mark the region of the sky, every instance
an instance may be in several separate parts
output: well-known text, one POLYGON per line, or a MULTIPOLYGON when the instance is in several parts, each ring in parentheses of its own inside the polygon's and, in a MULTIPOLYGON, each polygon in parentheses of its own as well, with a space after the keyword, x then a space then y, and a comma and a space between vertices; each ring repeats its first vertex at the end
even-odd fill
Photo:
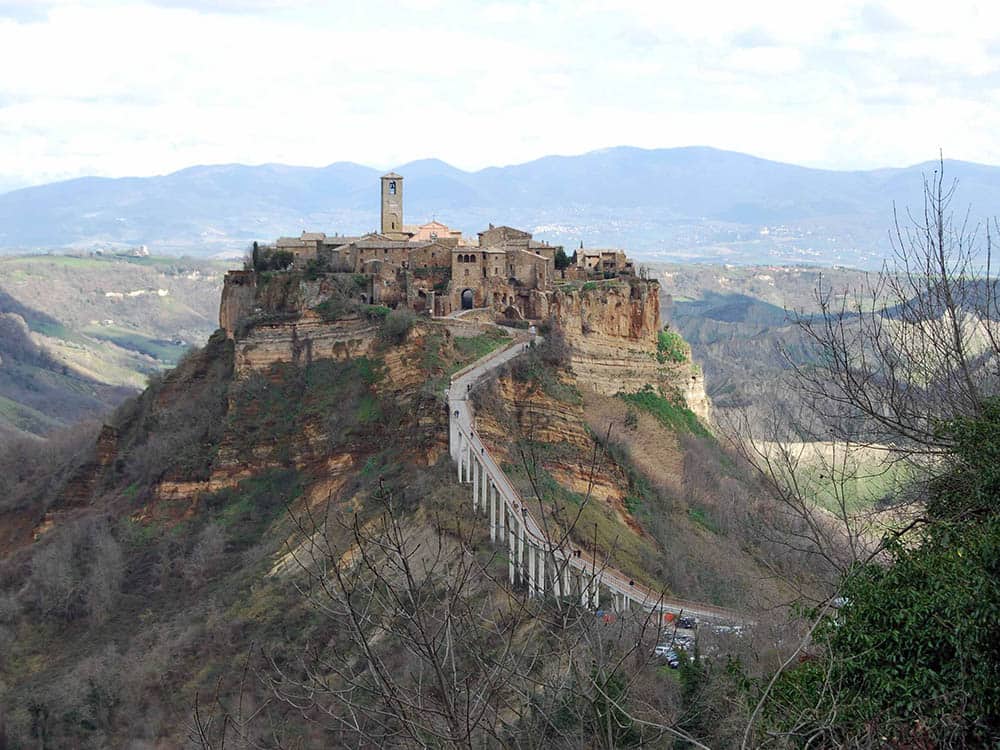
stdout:
POLYGON ((620 145, 654 148, 706 145, 809 166, 846 170, 904 165, 935 159, 940 149, 949 158, 1000 164, 1000 2, 861 2, 606 0, 497 1, 409 0, 0 0, 0 190, 86 175, 116 176, 162 174, 195 164, 275 162, 317 166, 348 160, 384 169, 431 156, 468 170, 620 145))

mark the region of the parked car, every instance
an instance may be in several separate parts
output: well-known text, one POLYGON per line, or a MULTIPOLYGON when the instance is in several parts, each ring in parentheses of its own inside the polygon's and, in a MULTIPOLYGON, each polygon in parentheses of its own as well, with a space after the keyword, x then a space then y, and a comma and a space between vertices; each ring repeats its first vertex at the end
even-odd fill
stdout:
POLYGON ((718 634, 731 634, 741 638, 743 632, 743 627, 739 625, 718 625, 713 627, 713 631, 718 634))
POLYGON ((682 616, 677 621, 677 627, 685 629, 695 629, 697 626, 697 621, 694 617, 686 616, 682 616))
POLYGON ((677 653, 670 644, 661 644, 655 647, 654 652, 655 655, 661 657, 671 668, 675 669, 679 667, 680 663, 680 659, 677 653))
POLYGON ((675 647, 686 651, 694 648, 695 639, 691 636, 687 635, 676 635, 673 639, 673 644, 675 647))

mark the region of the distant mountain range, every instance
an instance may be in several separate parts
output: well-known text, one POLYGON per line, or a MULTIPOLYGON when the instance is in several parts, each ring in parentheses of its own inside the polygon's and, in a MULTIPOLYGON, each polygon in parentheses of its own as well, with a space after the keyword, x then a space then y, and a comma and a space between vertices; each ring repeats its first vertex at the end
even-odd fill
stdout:
MULTIPOLYGON (((894 170, 836 171, 807 168, 704 147, 647 150, 619 146, 576 156, 550 156, 523 164, 466 172, 437 160, 421 160, 393 168, 405 177, 405 222, 416 223, 436 218, 471 235, 492 223, 513 225, 571 249, 579 245, 624 247, 639 258, 747 263, 802 262, 871 266, 887 255, 893 205, 921 209, 922 174, 931 174, 938 164, 932 162, 894 170)), ((378 170, 345 161, 321 168, 297 167, 276 164, 196 166, 164 176, 116 179, 89 177, 0 193, 0 249, 6 252, 120 247, 146 244, 152 252, 200 255, 242 251, 251 241, 298 234, 302 230, 348 233, 364 232, 378 226, 378 170)), ((1000 213, 1000 167, 947 160, 946 176, 960 180, 954 206, 962 215, 971 204, 974 216, 1000 213)))

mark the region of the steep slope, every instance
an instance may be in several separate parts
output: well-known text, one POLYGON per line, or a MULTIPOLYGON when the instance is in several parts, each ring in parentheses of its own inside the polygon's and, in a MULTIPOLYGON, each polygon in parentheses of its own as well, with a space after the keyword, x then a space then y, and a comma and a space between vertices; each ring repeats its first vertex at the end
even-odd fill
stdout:
MULTIPOLYGON (((15 312, 0 312, 0 434, 15 435, 44 435, 55 429, 103 415, 131 394, 132 390, 100 382, 69 369, 37 344, 24 317, 15 312)), ((40 317, 17 306, 5 305, 0 300, 0 306, 21 308, 35 323, 40 317)))
MULTIPOLYGON (((235 377, 233 343, 220 334, 118 412, 102 435, 99 450, 67 455, 56 478, 19 487, 0 504, 0 611, 0 711, 15 742, 27 741, 39 719, 28 707, 43 706, 47 741, 63 746, 73 738, 103 746, 145 741, 180 747, 196 691, 211 692, 214 681, 253 643, 269 649, 297 649, 319 634, 336 632, 337 623, 318 624, 293 586, 269 573, 303 538, 286 511, 331 513, 339 521, 328 529, 340 542, 349 538, 351 513, 364 520, 379 514, 378 492, 391 493, 410 513, 428 514, 451 497, 450 470, 446 468, 446 414, 434 394, 420 392, 424 382, 468 361, 468 341, 451 337, 446 328, 410 328, 398 346, 370 331, 370 356, 296 364, 277 361, 235 377), (90 692, 93 679, 100 679, 100 697, 90 692)), ((405 522, 417 531, 430 523, 421 515, 405 522)))
MULTIPOLYGON (((450 374, 508 340, 502 332, 458 320, 428 321, 365 305, 342 307, 336 289, 292 274, 273 287, 258 284, 258 310, 227 334, 222 330, 121 409, 88 445, 74 444, 57 456, 0 456, 26 470, 0 501, 0 733, 15 746, 212 746, 225 725, 263 744, 297 743, 301 746, 421 746, 429 735, 445 743, 540 743, 547 747, 587 747, 606 711, 607 675, 629 665, 615 699, 649 721, 676 721, 685 705, 673 681, 650 660, 660 631, 639 614, 610 622, 567 600, 534 600, 503 584, 508 562, 493 547, 448 458, 448 413, 442 393, 450 374)), ((676 439, 683 475, 674 486, 644 472, 644 455, 596 422, 601 408, 572 364, 586 342, 564 343, 553 328, 546 347, 525 353, 484 393, 482 430, 528 494, 538 485, 541 503, 582 509, 574 540, 596 544, 637 579, 680 595, 748 609, 773 598, 774 591, 756 584, 750 537, 735 534, 708 499, 693 495, 690 476, 716 473, 732 484, 740 479, 707 437, 705 463, 688 468, 686 436, 653 431, 656 443, 676 439), (727 577, 724 563, 745 572, 727 577), (596 452, 600 471, 586 470, 596 452)), ((572 294, 632 304, 640 321, 656 292, 594 288, 572 294)), ((657 397, 681 408, 640 328, 634 364, 653 362, 657 397)), ((622 717, 619 744, 656 739, 656 730, 622 717)), ((610 326, 583 335, 615 336, 610 326)), ((706 495, 730 485, 703 485, 706 495)))
POLYGON ((30 256, 0 258, 0 314, 6 318, 0 343, 0 425, 34 434, 46 434, 55 428, 105 414, 145 384, 147 376, 174 364, 189 347, 202 344, 215 328, 215 309, 225 264, 172 258, 90 256, 30 256))
POLYGON ((650 413, 635 414, 627 392, 613 397, 594 389, 586 371, 580 371, 557 333, 531 354, 507 366, 476 395, 478 433, 515 484, 532 513, 545 519, 550 528, 568 532, 574 544, 596 559, 607 559, 625 574, 667 596, 708 603, 750 614, 776 604, 787 593, 778 583, 760 584, 767 575, 745 521, 754 506, 752 481, 734 465, 689 409, 650 390, 638 392, 685 416, 678 422, 665 421, 650 413))

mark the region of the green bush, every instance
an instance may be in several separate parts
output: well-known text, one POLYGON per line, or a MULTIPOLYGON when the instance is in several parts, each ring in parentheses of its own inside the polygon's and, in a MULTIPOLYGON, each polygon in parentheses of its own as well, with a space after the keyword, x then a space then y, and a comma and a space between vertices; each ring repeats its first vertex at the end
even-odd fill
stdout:
POLYGON ((675 332, 664 329, 658 333, 657 346, 657 359, 661 364, 668 362, 679 364, 687 361, 688 357, 686 344, 681 336, 675 332))
POLYGON ((254 270, 259 272, 284 270, 291 266, 294 260, 294 255, 292 252, 283 250, 270 250, 263 248, 255 249, 253 260, 254 270))
POLYGON ((635 430, 638 426, 638 413, 633 406, 629 406, 625 414, 624 423, 625 427, 630 430, 635 430))
POLYGON ((332 270, 331 265, 328 259, 323 256, 308 260, 305 266, 304 273, 304 278, 311 281, 316 279, 332 270))
POLYGON ((352 300, 338 296, 332 296, 312 309, 319 314, 325 322, 331 322, 346 316, 356 311, 358 305, 352 300))
POLYGON ((555 253, 554 264, 556 270, 562 270, 568 268, 571 263, 569 256, 567 256, 563 248, 560 247, 555 253))
POLYGON ((891 539, 887 545, 888 560, 856 565, 845 577, 840 590, 845 605, 822 621, 812 637, 818 656, 781 676, 764 722, 768 730, 809 732, 819 747, 994 747, 1000 732, 1000 570, 1000 402, 985 403, 979 416, 951 421, 940 428, 957 444, 952 455, 942 459, 942 471, 925 493, 926 520, 918 536, 891 539))
POLYGON ((686 431, 704 437, 712 437, 707 429, 703 426, 694 413, 681 403, 679 398, 672 400, 654 391, 648 384, 643 390, 630 394, 620 392, 617 396, 627 403, 651 414, 667 427, 676 431, 686 431))
POLYGON ((364 313, 370 320, 385 320, 392 311, 390 308, 380 305, 370 305, 364 308, 364 313))
POLYGON ((403 342, 414 324, 416 317, 412 311, 406 309, 390 310, 386 309, 387 311, 383 317, 384 321, 381 330, 381 337, 387 341, 398 344, 403 342))

